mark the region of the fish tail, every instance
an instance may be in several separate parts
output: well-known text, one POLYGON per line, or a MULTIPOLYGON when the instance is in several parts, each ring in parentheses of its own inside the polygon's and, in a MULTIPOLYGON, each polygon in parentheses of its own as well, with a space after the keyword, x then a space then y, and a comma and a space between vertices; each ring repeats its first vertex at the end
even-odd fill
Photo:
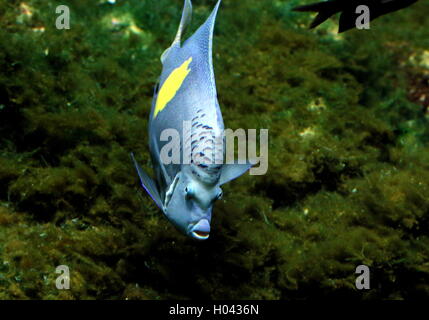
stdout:
POLYGON ((293 8, 294 11, 307 12, 318 12, 318 14, 312 22, 310 28, 314 28, 321 24, 334 14, 341 11, 342 9, 337 0, 333 0, 331 1, 326 1, 322 2, 314 3, 293 8))

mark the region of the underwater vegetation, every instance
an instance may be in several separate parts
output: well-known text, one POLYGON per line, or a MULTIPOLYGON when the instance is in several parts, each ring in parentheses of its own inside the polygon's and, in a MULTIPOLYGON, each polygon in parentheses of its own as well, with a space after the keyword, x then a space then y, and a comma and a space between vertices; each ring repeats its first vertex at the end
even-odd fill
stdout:
MULTIPOLYGON (((312 2, 301 0, 223 0, 215 27, 213 57, 219 100, 226 128, 269 128, 269 168, 266 176, 245 176, 224 186, 224 196, 214 207, 210 239, 200 244, 178 233, 141 188, 128 152, 132 151, 143 166, 150 166, 147 130, 153 87, 161 70, 160 55, 170 45, 180 19, 183 0, 171 0, 65 1, 0 1, 0 299, 314 299, 322 297, 344 299, 412 299, 429 297, 429 19, 429 1, 422 1, 372 22, 370 30, 352 30, 338 35, 335 17, 313 30, 307 30, 314 16, 291 11, 294 7, 312 2), (371 269, 371 290, 357 290, 355 268, 363 263, 371 269), (56 6, 68 5, 71 13, 70 30, 55 29, 56 6), (55 285, 57 265, 70 267, 70 290, 58 290, 55 285)), ((194 0, 194 28, 200 25, 208 15, 216 1, 194 0)))

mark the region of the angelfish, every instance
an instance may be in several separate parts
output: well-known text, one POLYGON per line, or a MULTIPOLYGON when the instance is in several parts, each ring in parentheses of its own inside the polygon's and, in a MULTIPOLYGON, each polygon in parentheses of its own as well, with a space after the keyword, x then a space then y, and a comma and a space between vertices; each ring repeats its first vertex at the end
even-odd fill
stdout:
POLYGON ((183 233, 195 239, 204 240, 209 237, 213 203, 222 196, 221 185, 238 177, 247 171, 251 166, 250 162, 225 164, 218 160, 224 156, 224 125, 217 97, 212 60, 212 40, 215 21, 221 0, 219 0, 208 18, 191 37, 182 43, 182 38, 191 21, 192 5, 190 0, 185 0, 180 24, 175 38, 172 44, 161 56, 162 72, 155 89, 149 121, 149 144, 153 167, 157 178, 153 179, 138 165, 132 153, 131 155, 143 187, 173 225, 183 233), (167 163, 163 157, 163 147, 172 142, 163 136, 169 129, 180 133, 180 143, 175 146, 174 150, 180 150, 180 162, 167 163), (187 154, 190 161, 185 161, 187 154), (190 133, 184 137, 184 132, 190 133))

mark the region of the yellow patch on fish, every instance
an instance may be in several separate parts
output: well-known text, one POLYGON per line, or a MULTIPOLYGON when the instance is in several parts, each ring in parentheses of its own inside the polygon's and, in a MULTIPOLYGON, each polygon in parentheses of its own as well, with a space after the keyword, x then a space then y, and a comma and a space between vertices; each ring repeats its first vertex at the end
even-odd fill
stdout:
POLYGON ((164 83, 159 91, 155 107, 154 112, 153 118, 155 118, 159 112, 163 110, 169 102, 173 99, 177 92, 180 88, 191 70, 189 66, 192 61, 192 56, 181 65, 181 66, 173 70, 164 83))

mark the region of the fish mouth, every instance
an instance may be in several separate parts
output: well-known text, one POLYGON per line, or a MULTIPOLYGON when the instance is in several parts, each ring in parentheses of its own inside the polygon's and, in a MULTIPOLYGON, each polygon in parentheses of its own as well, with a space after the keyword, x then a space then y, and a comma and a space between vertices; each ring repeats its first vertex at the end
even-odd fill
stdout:
POLYGON ((192 227, 191 231, 191 235, 194 239, 201 240, 205 240, 209 237, 210 231, 210 225, 207 219, 202 219, 192 227))
POLYGON ((204 240, 208 238, 209 236, 209 232, 197 231, 193 231, 192 233, 193 237, 200 240, 204 240))

